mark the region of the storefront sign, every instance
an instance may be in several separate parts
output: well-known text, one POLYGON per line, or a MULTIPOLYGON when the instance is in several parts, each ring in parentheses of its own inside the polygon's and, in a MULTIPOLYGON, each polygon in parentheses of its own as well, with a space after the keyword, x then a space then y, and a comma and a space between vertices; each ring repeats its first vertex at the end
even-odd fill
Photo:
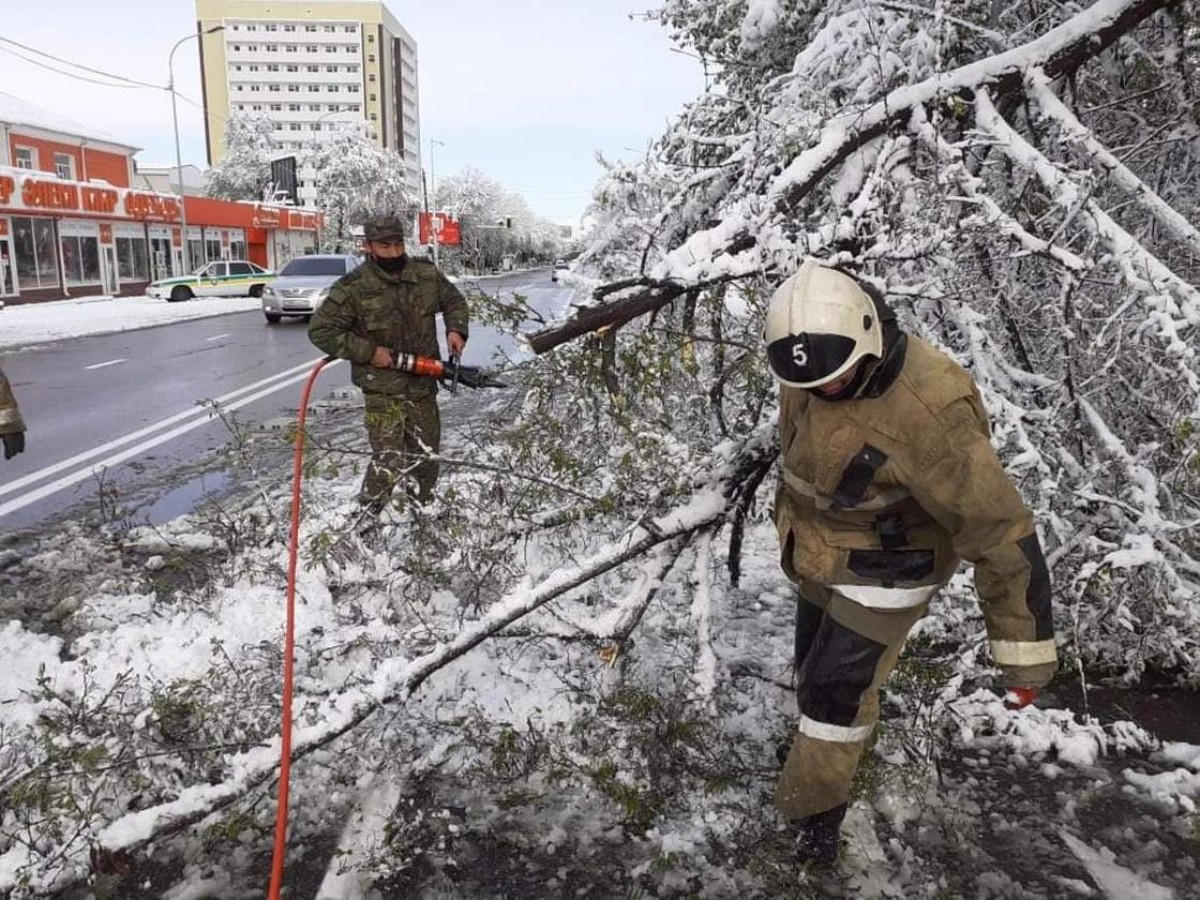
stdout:
POLYGON ((282 209, 262 206, 256 206, 252 223, 254 227, 263 228, 278 228, 283 220, 283 216, 286 211, 282 209))
POLYGON ((11 168, 0 171, 0 206, 14 211, 75 213, 147 221, 176 221, 180 218, 179 200, 174 196, 51 178, 11 168))
POLYGON ((103 244, 113 244, 113 227, 109 224, 100 224, 100 242, 103 244))

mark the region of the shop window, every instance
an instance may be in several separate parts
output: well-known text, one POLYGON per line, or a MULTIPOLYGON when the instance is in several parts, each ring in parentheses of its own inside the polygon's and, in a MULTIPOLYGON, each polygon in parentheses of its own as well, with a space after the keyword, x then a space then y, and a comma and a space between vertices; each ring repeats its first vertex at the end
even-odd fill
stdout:
POLYGON ((17 146, 15 149, 15 161, 18 168, 33 170, 37 170, 37 153, 36 149, 28 147, 17 146))
POLYGON ((13 217, 11 221, 17 276, 22 289, 47 288, 57 288, 59 284, 58 260, 55 245, 53 223, 51 219, 26 217, 13 217))
POLYGON ((206 257, 209 261, 222 259, 221 250, 221 245, 219 237, 210 237, 206 235, 204 240, 206 257))
POLYGON ((65 282, 68 286, 95 284, 100 282, 100 267, 98 237, 62 236, 60 241, 65 282))
POLYGON ((146 241, 142 238, 122 237, 118 236, 115 240, 119 275, 122 281, 149 281, 149 264, 146 241))

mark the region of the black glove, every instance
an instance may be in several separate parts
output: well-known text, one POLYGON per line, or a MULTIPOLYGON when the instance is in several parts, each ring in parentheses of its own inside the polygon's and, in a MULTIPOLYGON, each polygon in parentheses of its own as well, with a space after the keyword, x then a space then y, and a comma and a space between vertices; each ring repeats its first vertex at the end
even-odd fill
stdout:
POLYGON ((7 460, 24 451, 25 447, 25 443, 24 432, 15 432, 2 435, 2 439, 4 447, 4 458, 7 460))

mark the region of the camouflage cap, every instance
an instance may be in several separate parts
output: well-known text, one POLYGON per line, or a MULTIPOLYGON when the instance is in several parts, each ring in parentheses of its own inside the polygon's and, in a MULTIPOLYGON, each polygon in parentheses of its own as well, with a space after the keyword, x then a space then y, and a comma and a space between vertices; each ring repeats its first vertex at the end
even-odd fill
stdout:
POLYGON ((364 238, 369 241, 404 240, 405 236, 404 223, 400 217, 393 215, 385 215, 371 218, 364 222, 363 230, 364 238))

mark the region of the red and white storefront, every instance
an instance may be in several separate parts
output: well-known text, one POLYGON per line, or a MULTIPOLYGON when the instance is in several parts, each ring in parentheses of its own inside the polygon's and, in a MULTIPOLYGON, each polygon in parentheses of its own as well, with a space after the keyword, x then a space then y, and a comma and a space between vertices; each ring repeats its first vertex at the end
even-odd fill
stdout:
POLYGON ((232 202, 185 196, 190 263, 184 261, 179 197, 96 182, 68 181, 37 170, 0 166, 0 302, 15 304, 93 295, 140 295, 151 281, 190 271, 210 260, 246 259, 269 268, 278 268, 294 257, 316 251, 320 221, 319 213, 251 202, 232 202))

